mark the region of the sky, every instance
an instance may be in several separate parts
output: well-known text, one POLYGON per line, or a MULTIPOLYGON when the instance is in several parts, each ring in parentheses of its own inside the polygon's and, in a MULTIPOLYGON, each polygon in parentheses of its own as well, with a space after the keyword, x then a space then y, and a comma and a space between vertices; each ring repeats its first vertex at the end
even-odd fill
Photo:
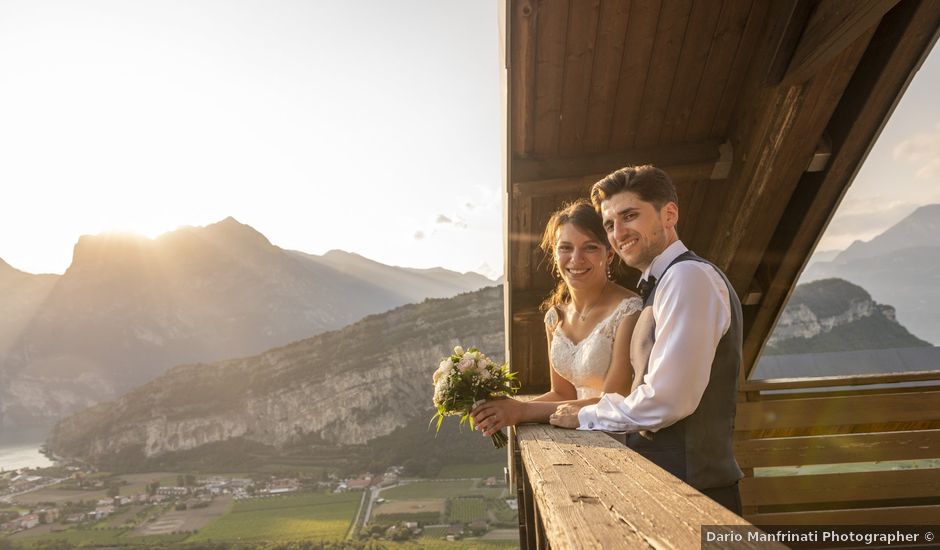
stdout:
POLYGON ((874 145, 817 246, 817 251, 843 250, 856 240, 867 241, 881 233, 923 205, 940 203, 940 101, 936 98, 940 86, 940 54, 936 47, 928 56, 899 102, 874 145))
MULTIPOLYGON (((31 273, 63 273, 79 236, 110 231, 134 232, 153 237, 183 225, 207 225, 231 216, 257 229, 280 247, 318 254, 338 247, 392 265, 474 270, 495 278, 503 272, 503 198, 497 0, 294 1, 204 0, 103 1, 0 0, 0 258, 17 268, 31 273)), ((940 104, 933 96, 940 87, 940 54, 926 61, 869 156, 819 244, 818 250, 844 249, 855 240, 873 238, 921 205, 940 201, 940 104)))
POLYGON ((498 13, 496 0, 294 1, 199 0, 105 1, 0 1, 0 258, 24 272, 64 272, 79 236, 117 230, 153 237, 183 225, 206 225, 232 216, 258 230, 279 247, 320 254, 339 247, 391 265, 476 270, 494 277, 502 274, 503 248, 498 13))

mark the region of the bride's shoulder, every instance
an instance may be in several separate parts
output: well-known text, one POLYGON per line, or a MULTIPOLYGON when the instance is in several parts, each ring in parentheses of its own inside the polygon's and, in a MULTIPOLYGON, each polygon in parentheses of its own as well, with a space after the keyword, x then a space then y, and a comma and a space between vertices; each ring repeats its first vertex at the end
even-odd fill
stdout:
POLYGON ((641 297, 637 293, 627 289, 619 285, 615 284, 614 287, 615 292, 614 294, 617 304, 616 308, 625 314, 633 313, 642 309, 643 301, 641 297))
POLYGON ((641 300, 640 296, 635 292, 628 289, 616 283, 612 283, 613 292, 612 293, 618 303, 631 300, 635 298, 641 300))
POLYGON ((549 307, 544 316, 544 322, 546 326, 550 328, 554 328, 557 324, 559 320, 559 315, 558 308, 561 306, 553 306, 549 307))

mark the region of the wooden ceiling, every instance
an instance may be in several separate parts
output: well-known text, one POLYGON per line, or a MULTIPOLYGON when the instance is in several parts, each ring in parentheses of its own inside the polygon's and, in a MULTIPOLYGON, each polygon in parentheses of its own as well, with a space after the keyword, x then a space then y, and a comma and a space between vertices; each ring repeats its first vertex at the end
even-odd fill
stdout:
POLYGON ((537 307, 553 285, 536 244, 550 213, 567 200, 586 195, 590 185, 614 169, 630 164, 653 163, 669 171, 676 183, 680 204, 679 235, 688 246, 725 269, 745 305, 745 370, 749 373, 799 274, 860 165, 903 92, 936 39, 940 25, 940 1, 917 0, 507 0, 504 31, 508 89, 507 354, 528 390, 548 385, 544 330, 537 307))

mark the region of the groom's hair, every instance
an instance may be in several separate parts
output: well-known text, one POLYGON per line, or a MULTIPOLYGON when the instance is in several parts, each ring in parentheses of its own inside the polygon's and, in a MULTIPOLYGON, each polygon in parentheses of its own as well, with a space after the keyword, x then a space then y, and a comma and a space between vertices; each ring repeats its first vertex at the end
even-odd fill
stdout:
POLYGON ((631 192, 636 194, 642 201, 650 203, 659 211, 670 201, 678 205, 678 200, 675 188, 670 178, 666 172, 652 165, 641 165, 622 168, 610 174, 593 185, 590 194, 592 205, 600 213, 602 201, 622 192, 631 192))

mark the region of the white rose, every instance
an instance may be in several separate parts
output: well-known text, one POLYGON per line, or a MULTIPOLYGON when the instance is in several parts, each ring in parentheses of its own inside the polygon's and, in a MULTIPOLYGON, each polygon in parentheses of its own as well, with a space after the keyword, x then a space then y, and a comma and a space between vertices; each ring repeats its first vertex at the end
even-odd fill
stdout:
POLYGON ((464 355, 465 351, 463 350, 465 349, 460 346, 456 346, 455 348, 454 346, 454 354, 458 356, 460 356, 464 355))
POLYGON ((457 366, 460 372, 464 372, 471 368, 475 368, 475 363, 472 357, 468 354, 463 357, 460 361, 457 366))

